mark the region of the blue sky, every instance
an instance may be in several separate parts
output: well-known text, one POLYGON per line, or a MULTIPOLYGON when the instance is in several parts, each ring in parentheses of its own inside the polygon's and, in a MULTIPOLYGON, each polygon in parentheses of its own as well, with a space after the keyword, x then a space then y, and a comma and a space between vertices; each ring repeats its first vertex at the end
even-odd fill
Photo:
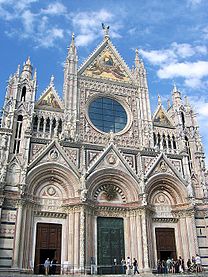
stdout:
POLYGON ((135 49, 139 49, 140 56, 144 61, 147 70, 152 112, 156 108, 157 97, 160 93, 165 108, 167 100, 170 96, 174 80, 183 96, 188 96, 197 113, 202 137, 205 144, 206 155, 208 156, 208 141, 207 137, 208 121, 208 44, 208 0, 202 0, 113 0, 4 0, 0 0, 0 88, 1 92, 0 107, 2 106, 5 93, 6 83, 10 75, 16 71, 18 64, 22 65, 29 55, 33 65, 37 69, 38 81, 38 97, 49 84, 51 74, 55 76, 55 86, 59 94, 62 95, 63 75, 63 66, 72 31, 75 35, 80 65, 101 41, 103 36, 101 25, 102 22, 110 26, 110 35, 112 41, 130 68, 134 65, 135 49))

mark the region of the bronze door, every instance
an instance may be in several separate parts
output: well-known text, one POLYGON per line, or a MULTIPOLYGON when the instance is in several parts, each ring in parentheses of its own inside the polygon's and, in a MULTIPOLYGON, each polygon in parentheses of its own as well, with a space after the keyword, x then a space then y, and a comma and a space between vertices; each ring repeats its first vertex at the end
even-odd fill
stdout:
POLYGON ((176 254, 175 235, 174 228, 156 228, 155 230, 156 236, 157 254, 157 258, 161 260, 167 260, 168 258, 168 257, 176 259, 176 254))
MULTIPOLYGON (((44 273, 44 267, 43 265, 46 259, 49 258, 51 262, 52 259, 56 259, 58 265, 59 264, 61 263, 61 239, 62 225, 60 224, 37 223, 36 241, 35 262, 35 266, 34 270, 36 274, 44 273)), ((56 273, 60 273, 60 266, 56 266, 55 269, 56 273)))
POLYGON ((97 243, 98 247, 97 246, 98 252, 98 274, 118 274, 121 272, 121 268, 120 264, 122 257, 125 257, 124 246, 124 233, 123 218, 111 218, 99 217, 97 220, 97 229, 98 239, 97 243))

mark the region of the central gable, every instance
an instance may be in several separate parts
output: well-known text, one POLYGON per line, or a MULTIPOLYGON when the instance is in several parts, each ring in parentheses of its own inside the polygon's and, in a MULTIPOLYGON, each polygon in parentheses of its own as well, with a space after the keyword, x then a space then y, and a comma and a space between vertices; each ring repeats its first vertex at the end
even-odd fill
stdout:
POLYGON ((102 79, 106 79, 114 81, 124 82, 131 83, 133 78, 129 69, 116 50, 109 40, 105 41, 104 42, 104 43, 100 45, 84 64, 79 71, 80 75, 90 77, 102 79))

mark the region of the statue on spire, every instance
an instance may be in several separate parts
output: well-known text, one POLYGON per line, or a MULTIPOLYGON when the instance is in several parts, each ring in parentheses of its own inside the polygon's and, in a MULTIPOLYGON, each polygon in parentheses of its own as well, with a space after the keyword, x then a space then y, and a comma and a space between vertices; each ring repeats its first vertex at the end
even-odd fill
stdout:
POLYGON ((109 36, 109 30, 110 26, 105 26, 104 22, 103 24, 102 22, 102 26, 104 33, 104 38, 107 38, 108 40, 109 36))

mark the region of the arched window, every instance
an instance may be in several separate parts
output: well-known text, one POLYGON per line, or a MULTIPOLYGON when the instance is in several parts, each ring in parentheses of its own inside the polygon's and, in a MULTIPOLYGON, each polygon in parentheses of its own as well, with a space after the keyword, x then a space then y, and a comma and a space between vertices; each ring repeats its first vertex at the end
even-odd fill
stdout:
POLYGON ((188 154, 188 157, 189 169, 191 173, 192 165, 192 161, 190 148, 189 141, 187 136, 185 136, 185 140, 186 150, 188 154))
POLYGON ((157 143, 159 148, 160 148, 160 144, 161 140, 160 134, 158 134, 158 143, 157 143))
POLYGON ((58 124, 58 133, 61 133, 62 131, 62 121, 63 120, 59 119, 58 124))
POLYGON ((25 85, 22 89, 21 97, 21 101, 25 102, 26 96, 26 87, 25 85))
POLYGON ((19 153, 21 138, 22 125, 23 117, 22 115, 19 115, 17 119, 17 122, 15 134, 14 146, 13 153, 15 154, 19 153))
POLYGON ((168 134, 168 148, 171 149, 172 148, 170 136, 168 134))
POLYGON ((165 148, 166 150, 167 146, 165 134, 163 134, 163 141, 162 142, 164 150, 165 148))
POLYGON ((56 127, 57 122, 56 124, 56 119, 54 118, 52 122, 52 134, 54 134, 54 131, 56 127))
POLYGON ((155 147, 156 143, 156 135, 157 134, 153 133, 154 145, 155 147))
POLYGON ((174 149, 176 149, 176 143, 175 138, 176 137, 172 136, 173 148, 174 149))
POLYGON ((185 119, 184 114, 185 113, 181 112, 181 118, 183 129, 185 128, 185 119))
POLYGON ((46 128, 45 130, 48 134, 50 131, 50 118, 47 118, 46 121, 46 128))
POLYGON ((38 123, 38 116, 37 115, 33 117, 33 131, 36 132, 37 131, 38 123))
POLYGON ((44 119, 42 116, 40 120, 39 131, 42 132, 43 132, 44 124, 44 119))

